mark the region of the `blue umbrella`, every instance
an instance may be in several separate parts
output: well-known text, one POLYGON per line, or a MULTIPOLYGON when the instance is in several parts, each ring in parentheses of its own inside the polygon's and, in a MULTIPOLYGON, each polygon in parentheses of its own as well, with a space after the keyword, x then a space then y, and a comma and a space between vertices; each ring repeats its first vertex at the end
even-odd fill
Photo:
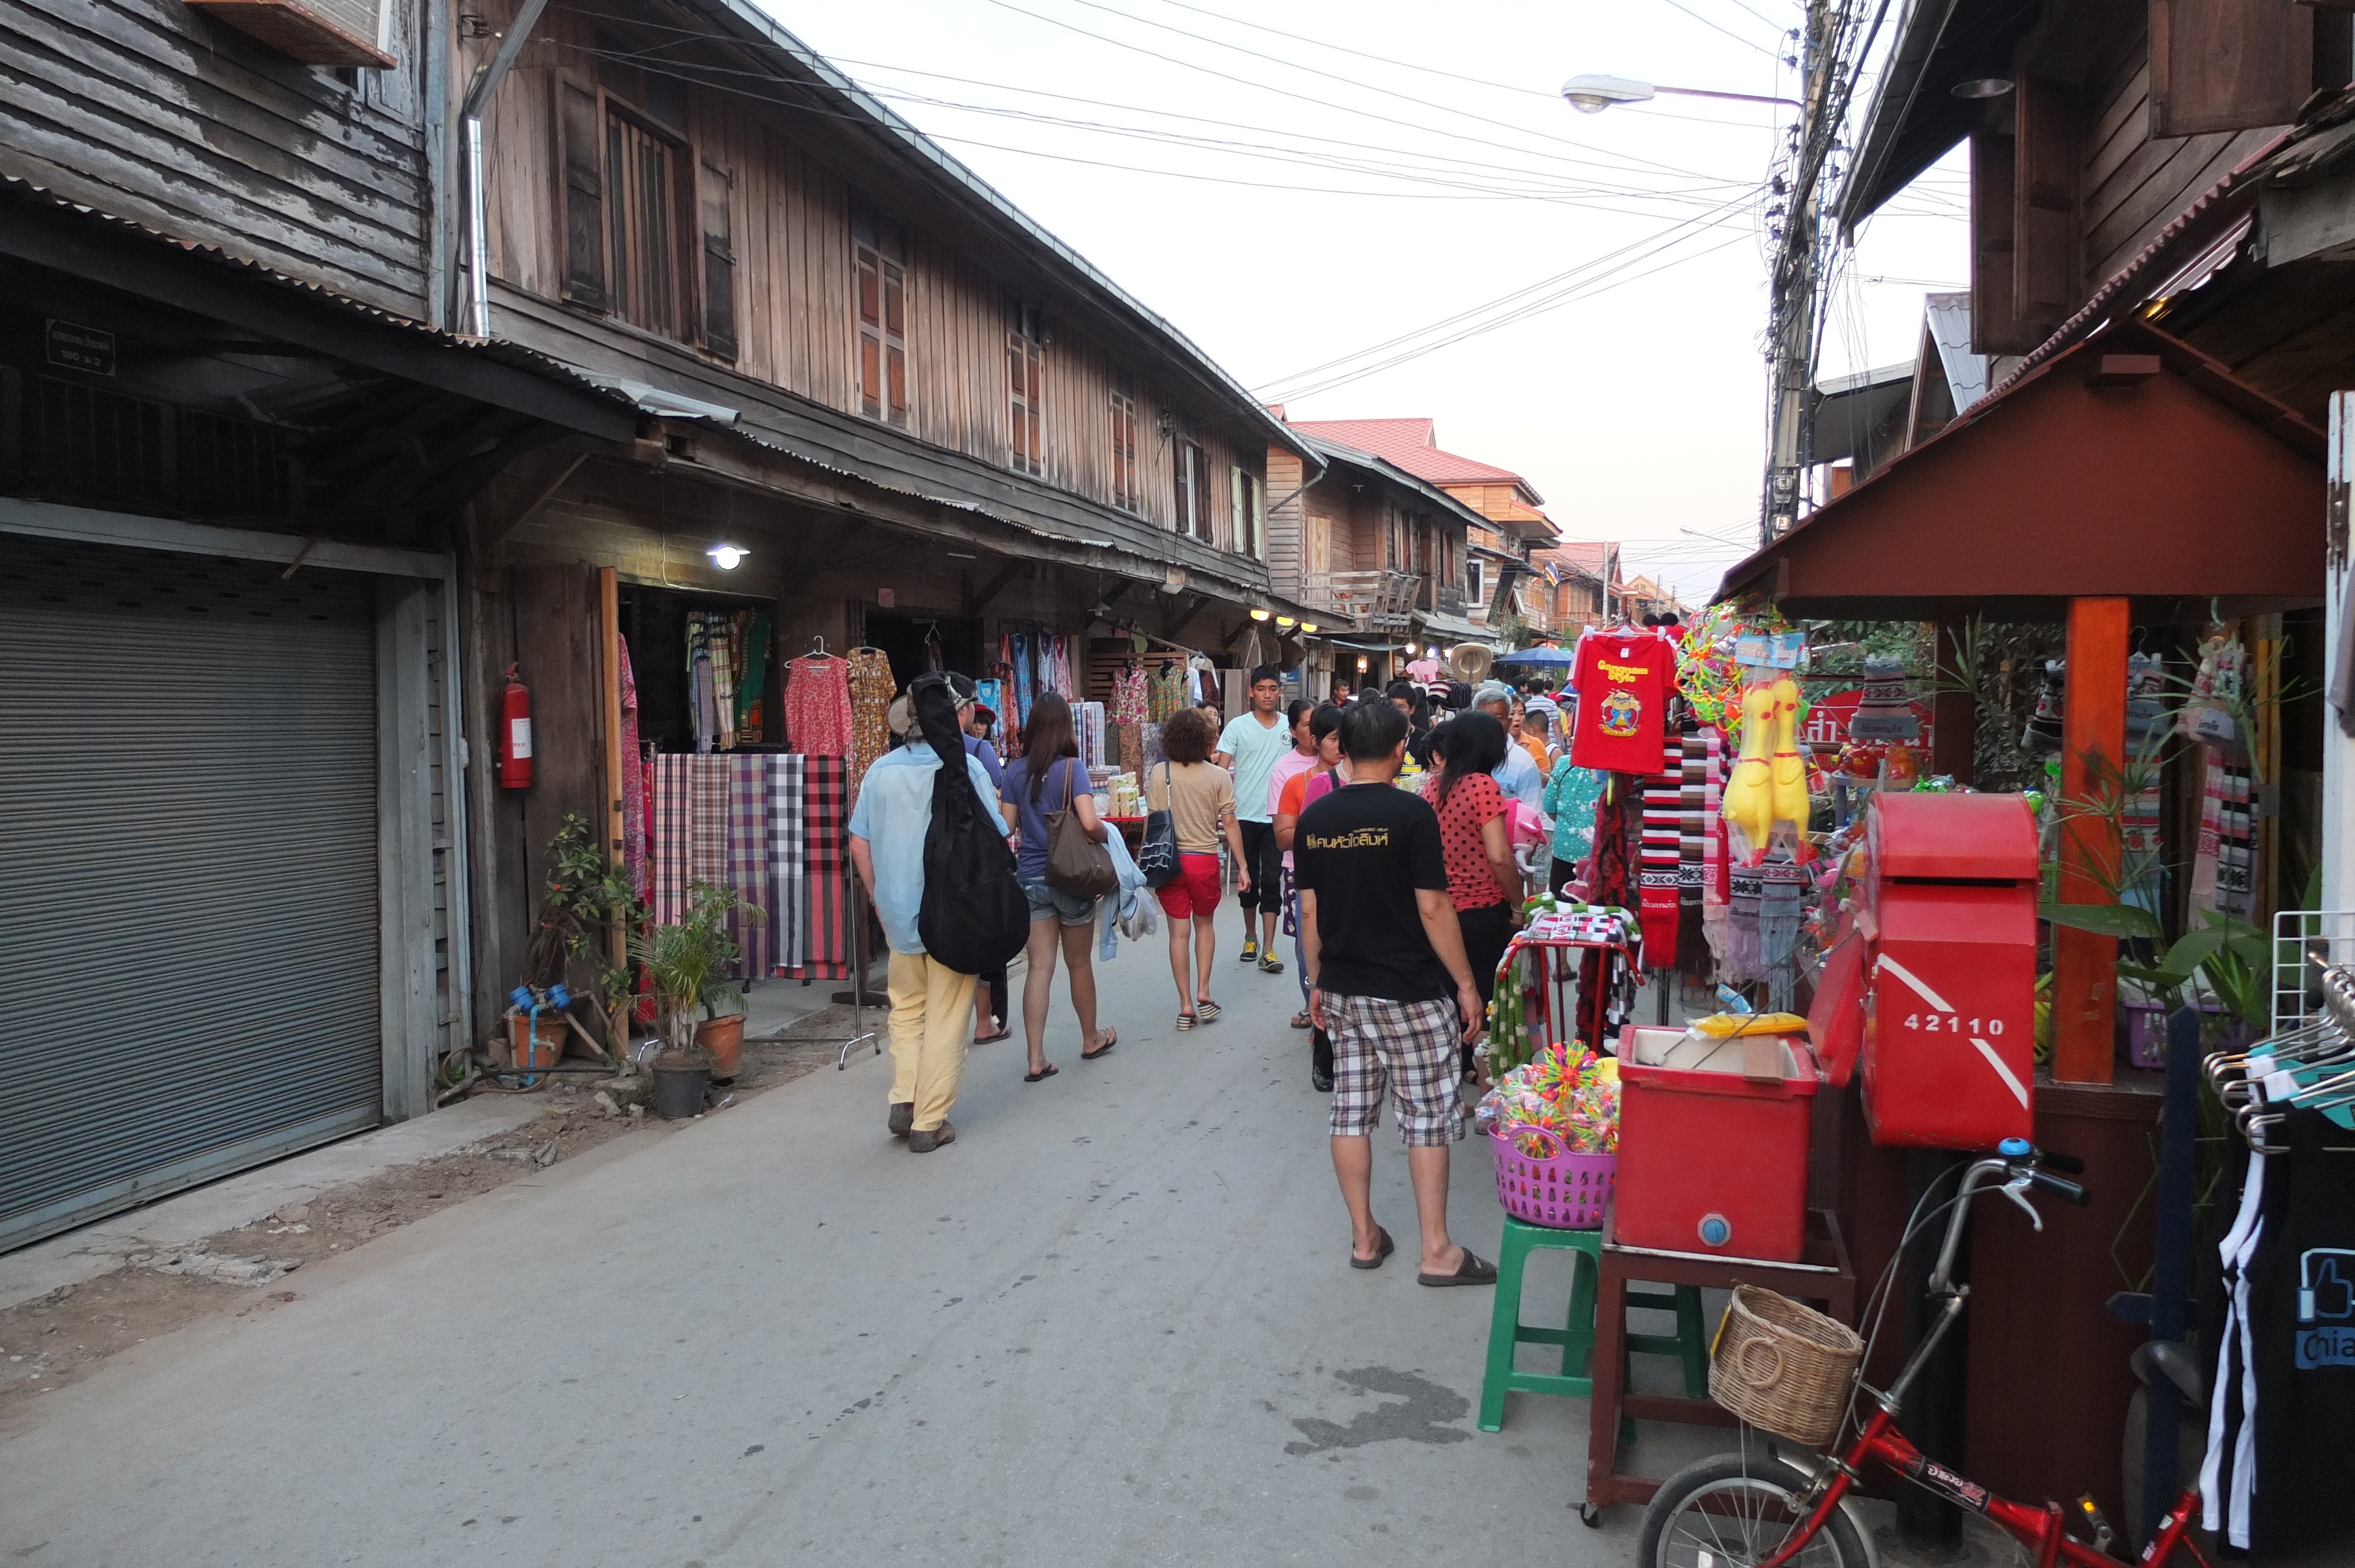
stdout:
POLYGON ((1574 651, 1553 648, 1534 648, 1499 655, 1494 660, 1497 664, 1567 667, 1577 663, 1574 651))

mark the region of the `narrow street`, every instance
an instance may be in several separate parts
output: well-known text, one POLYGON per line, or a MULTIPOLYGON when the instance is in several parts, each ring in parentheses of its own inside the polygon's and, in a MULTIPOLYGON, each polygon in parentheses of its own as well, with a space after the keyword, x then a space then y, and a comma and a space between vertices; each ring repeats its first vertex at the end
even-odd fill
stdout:
MULTIPOLYGON (((1049 1051, 1062 1071, 1040 1086, 1020 1082, 1020 1036, 973 1051, 951 1148, 912 1157, 883 1132, 885 1063, 867 1054, 677 1131, 630 1138, 448 1210, 291 1279, 299 1298, 266 1314, 213 1319, 123 1353, 82 1383, 42 1398, 1 1444, 0 1555, 80 1565, 479 1563, 695 1564, 943 1560, 976 1563, 1308 1563, 1625 1560, 1639 1514, 1619 1509, 1596 1533, 1577 1527, 1586 1404, 1516 1395, 1501 1435, 1474 1425, 1492 1294, 1416 1286, 1405 1170, 1388 1121, 1377 1142, 1377 1207, 1402 1250, 1379 1273, 1352 1272, 1303 1035, 1287 1028, 1294 981, 1231 966, 1219 1024, 1178 1037, 1161 948, 1148 942, 1099 969, 1115 1054, 1084 1065, 1060 975, 1049 1051)), ((1500 1224, 1485 1144, 1458 1145, 1453 1208, 1464 1240, 1491 1257, 1500 1224)), ((1565 1276, 1548 1275, 1528 1314, 1558 1314, 1565 1276)))

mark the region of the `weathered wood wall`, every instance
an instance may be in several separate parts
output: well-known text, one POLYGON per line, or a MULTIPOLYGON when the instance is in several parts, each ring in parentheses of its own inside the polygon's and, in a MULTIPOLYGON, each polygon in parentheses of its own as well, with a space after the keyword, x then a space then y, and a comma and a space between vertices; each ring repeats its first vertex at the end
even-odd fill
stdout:
POLYGON ((350 74, 297 63, 173 0, 0 0, 0 170, 107 213, 240 257, 412 318, 424 318, 430 197, 426 163, 420 0, 391 0, 397 69, 350 74))
POLYGON ((2080 220, 2084 293, 2088 294, 2150 243, 2163 228, 2256 148, 2278 135, 2280 127, 2158 139, 2151 137, 2150 76, 2147 32, 2139 28, 2121 37, 2097 60, 2083 84, 2085 124, 2080 220))
MULTIPOLYGON (((790 105, 698 85, 687 88, 687 133, 698 156, 724 165, 731 175, 738 353, 732 363, 704 354, 716 368, 730 369, 843 413, 858 411, 850 218, 859 175, 812 151, 790 105)), ((642 355, 645 334, 591 312, 560 305, 562 260, 555 154, 555 85, 561 77, 593 83, 601 63, 593 18, 553 8, 487 113, 493 279, 527 302, 500 320, 500 331, 582 364, 642 355)), ((1176 440, 1189 437, 1205 449, 1214 546, 1233 548, 1230 468, 1265 475, 1265 450, 1252 436, 1235 437, 1236 411, 1189 408, 1144 364, 1120 364, 1050 299, 1031 299, 1045 319, 1044 483, 1110 505, 1110 396, 1124 372, 1136 401, 1144 518, 1174 527, 1176 440)), ((1009 462, 1011 429, 1007 353, 1009 287, 971 259, 972 237, 944 207, 936 211, 885 209, 909 230, 911 436, 996 465, 1009 462)), ((492 43, 460 42, 460 80, 492 43)), ((514 0, 489 0, 495 30, 514 0)))

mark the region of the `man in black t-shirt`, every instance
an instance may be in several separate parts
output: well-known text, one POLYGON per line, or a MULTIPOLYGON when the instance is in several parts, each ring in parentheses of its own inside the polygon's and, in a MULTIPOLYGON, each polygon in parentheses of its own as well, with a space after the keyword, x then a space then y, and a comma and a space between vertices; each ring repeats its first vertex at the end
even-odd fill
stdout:
POLYGON ((1342 719, 1341 736, 1352 781, 1310 804, 1299 818, 1294 844, 1303 954, 1311 986, 1311 1018, 1332 1037, 1336 1089, 1329 1124, 1333 1161, 1353 1226, 1352 1267, 1375 1269, 1394 1247, 1391 1237, 1372 1218, 1370 1139, 1386 1091, 1393 1100, 1415 1195, 1421 1234, 1419 1281, 1427 1286, 1493 1285, 1497 1269, 1451 1240, 1445 1224, 1451 1142, 1463 1136, 1466 1118, 1459 1094, 1459 1042, 1476 1033, 1484 1014, 1449 897, 1437 820, 1430 805, 1393 785, 1407 745, 1407 719, 1389 702, 1352 704, 1342 719))

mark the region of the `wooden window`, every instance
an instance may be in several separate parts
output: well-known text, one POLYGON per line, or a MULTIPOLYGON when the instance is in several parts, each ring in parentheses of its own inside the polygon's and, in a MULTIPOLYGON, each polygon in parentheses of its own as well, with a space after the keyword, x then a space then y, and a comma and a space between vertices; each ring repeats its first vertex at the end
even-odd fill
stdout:
POLYGON ((1234 520, 1233 548, 1239 553, 1263 560, 1265 556, 1264 494, 1263 480, 1240 465, 1231 466, 1231 510, 1234 520))
POLYGON ((610 102, 606 117, 607 228, 609 238, 609 287, 613 313, 634 324, 667 336, 680 337, 683 334, 680 201, 684 151, 671 138, 610 102))
POLYGON ((738 347, 735 281, 736 258, 732 241, 732 179, 728 171, 708 158, 700 162, 698 185, 702 260, 702 336, 705 346, 713 354, 731 360, 737 356, 738 347))
POLYGON ((1043 475, 1042 446, 1043 375, 1043 334, 1036 307, 1010 301, 1007 344, 1009 387, 1009 463, 1014 469, 1034 475, 1043 475))
POLYGON ((2288 124, 2315 85, 2313 7, 2274 0, 2150 0, 2148 16, 2151 134, 2159 138, 2288 124))
POLYGON ((1109 397, 1109 439, 1112 478, 1112 501, 1115 506, 1136 514, 1144 510, 1140 488, 1137 455, 1137 411, 1135 397, 1128 390, 1115 387, 1109 397))
POLYGON ((2011 135, 1982 132, 1974 133, 1970 140, 1969 205, 1971 246, 1971 347, 1976 354, 1987 355, 2026 353, 2042 338, 2020 321, 2015 305, 2016 143, 2011 135))
POLYGON ((2064 84, 2024 74, 2017 81, 2015 101, 2013 264, 2013 306, 2022 326, 2041 339, 2070 316, 2081 295, 2078 238, 2079 103, 2075 90, 2064 84))
POLYGON ((906 230, 863 206, 854 206, 852 220, 856 302, 859 331, 858 374, 862 413, 903 427, 909 423, 907 336, 908 296, 906 230))
POLYGON ((1205 457, 1199 444, 1180 436, 1174 442, 1174 470, 1176 509, 1175 527, 1178 533, 1209 542, 1211 535, 1205 457))
POLYGON ((1476 606, 1484 602, 1483 579, 1485 569, 1485 563, 1477 559, 1467 559, 1465 566, 1465 585, 1467 602, 1476 606))
POLYGON ((564 76, 557 85, 557 127, 563 176, 559 217, 563 251, 562 298, 598 311, 608 308, 604 194, 605 189, 601 105, 596 89, 579 79, 564 76))

